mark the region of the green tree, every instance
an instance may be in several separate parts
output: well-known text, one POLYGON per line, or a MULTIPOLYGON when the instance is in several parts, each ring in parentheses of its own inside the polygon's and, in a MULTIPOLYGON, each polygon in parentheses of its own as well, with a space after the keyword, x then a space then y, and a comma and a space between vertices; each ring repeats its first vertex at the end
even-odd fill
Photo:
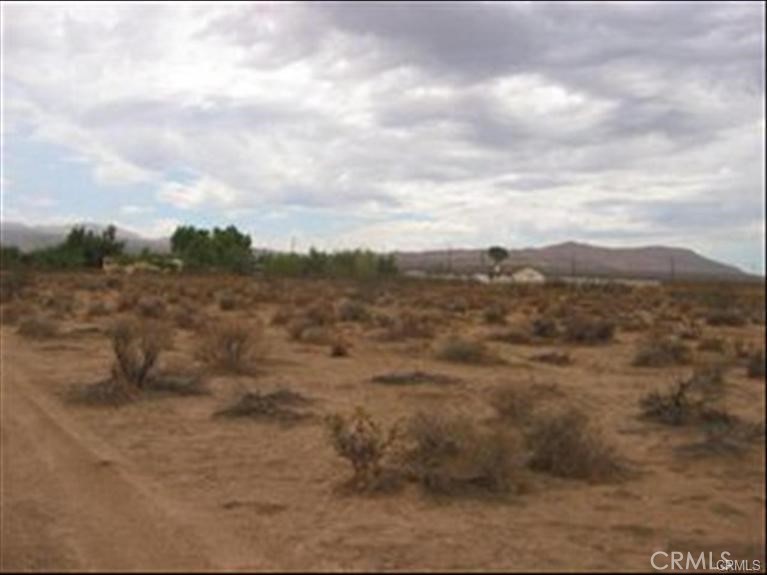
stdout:
POLYGON ((241 232, 234 226, 229 226, 225 228, 214 228, 212 232, 192 226, 178 226, 171 237, 171 249, 174 255, 181 258, 189 268, 213 268, 224 269, 238 273, 244 273, 252 269, 255 261, 252 253, 250 236, 241 232))

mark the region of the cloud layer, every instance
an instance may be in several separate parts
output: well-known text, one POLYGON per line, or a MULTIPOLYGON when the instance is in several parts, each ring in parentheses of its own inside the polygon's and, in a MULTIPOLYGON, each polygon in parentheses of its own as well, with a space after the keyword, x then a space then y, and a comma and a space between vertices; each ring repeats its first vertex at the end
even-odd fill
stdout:
POLYGON ((669 243, 689 246, 753 269, 764 267, 765 27, 764 3, 365 3, 282 4, 3 4, 3 198, 5 219, 46 220, 65 212, 86 219, 112 219, 145 231, 164 230, 177 221, 205 224, 234 222, 252 232, 257 242, 284 246, 290 236, 325 247, 419 248, 500 243, 516 247, 572 239, 610 244, 669 243), (38 173, 47 164, 49 178, 38 173))

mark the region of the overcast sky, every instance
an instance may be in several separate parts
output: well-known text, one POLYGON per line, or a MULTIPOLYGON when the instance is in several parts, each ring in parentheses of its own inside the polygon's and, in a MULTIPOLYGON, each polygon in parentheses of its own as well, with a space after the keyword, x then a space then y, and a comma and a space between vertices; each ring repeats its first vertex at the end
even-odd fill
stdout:
POLYGON ((3 108, 2 219, 28 223, 113 222, 152 237, 168 234, 179 222, 210 226, 233 223, 252 234, 255 244, 287 249, 293 236, 299 247, 409 249, 502 245, 521 247, 575 240, 607 245, 678 244, 752 270, 764 270, 765 198, 765 3, 528 3, 94 4, 2 3, 3 108))

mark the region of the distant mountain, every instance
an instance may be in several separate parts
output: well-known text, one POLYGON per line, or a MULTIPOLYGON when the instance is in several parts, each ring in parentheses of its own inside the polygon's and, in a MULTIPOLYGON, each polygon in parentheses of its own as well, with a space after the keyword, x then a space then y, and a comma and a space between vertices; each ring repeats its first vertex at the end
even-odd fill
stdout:
MULTIPOLYGON (((0 227, 0 244, 4 246, 15 246, 24 252, 56 245, 64 240, 73 225, 81 225, 95 232, 99 233, 105 229, 105 225, 85 222, 77 224, 49 226, 30 226, 15 222, 1 222, 0 227)), ((117 227, 116 237, 126 243, 126 251, 130 253, 136 253, 146 248, 156 252, 164 253, 169 251, 170 243, 168 238, 156 239, 150 239, 144 238, 133 232, 117 227)))
MULTIPOLYGON (((569 275, 611 277, 668 279, 673 276, 678 279, 720 279, 747 280, 756 278, 734 266, 721 263, 702 256, 688 249, 660 246, 629 248, 611 248, 573 242, 568 242, 539 248, 510 249, 508 259, 503 262, 502 268, 508 270, 530 265, 551 276, 565 276, 569 275)), ((395 257, 400 270, 443 271, 451 270, 456 273, 473 273, 486 271, 491 264, 485 250, 464 250, 413 252, 396 252, 395 257)))

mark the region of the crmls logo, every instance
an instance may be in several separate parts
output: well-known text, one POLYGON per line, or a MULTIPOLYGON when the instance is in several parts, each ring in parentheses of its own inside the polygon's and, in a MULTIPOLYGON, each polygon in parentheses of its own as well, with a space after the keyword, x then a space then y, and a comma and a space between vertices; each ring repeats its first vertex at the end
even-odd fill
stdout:
POLYGON ((685 553, 675 551, 670 553, 663 551, 656 551, 651 557, 650 561, 653 568, 658 571, 671 570, 689 570, 694 569, 722 571, 732 571, 745 572, 761 570, 761 564, 759 560, 750 561, 746 560, 735 560, 730 558, 730 553, 726 551, 721 553, 720 557, 716 557, 711 553, 702 552, 698 555, 689 552, 685 553))

